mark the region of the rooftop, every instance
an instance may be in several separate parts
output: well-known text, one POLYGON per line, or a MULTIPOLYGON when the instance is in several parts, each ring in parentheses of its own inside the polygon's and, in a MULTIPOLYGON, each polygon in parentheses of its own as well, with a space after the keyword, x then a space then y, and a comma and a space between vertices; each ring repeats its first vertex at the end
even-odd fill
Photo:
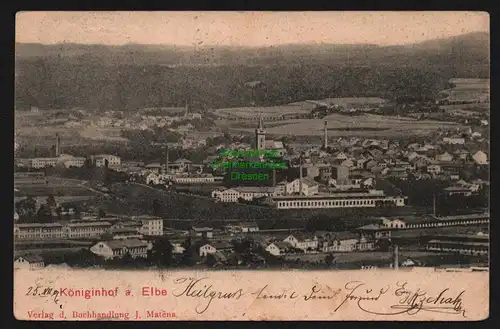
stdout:
POLYGON ((112 249, 133 248, 147 247, 147 243, 138 239, 127 239, 123 240, 115 240, 105 241, 101 242, 104 243, 112 249))

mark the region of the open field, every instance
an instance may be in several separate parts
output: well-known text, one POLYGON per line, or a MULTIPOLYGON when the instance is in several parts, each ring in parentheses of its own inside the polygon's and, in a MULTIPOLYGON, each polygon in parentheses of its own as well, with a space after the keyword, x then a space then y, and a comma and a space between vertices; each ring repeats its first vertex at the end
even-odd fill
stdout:
POLYGON ((484 101, 489 99, 490 91, 490 79, 451 79, 450 82, 454 85, 451 89, 442 90, 440 93, 444 99, 453 102, 468 101, 472 102, 477 101, 484 101))
POLYGON ((23 126, 16 123, 15 130, 17 136, 22 139, 35 139, 37 143, 55 143, 55 135, 59 134, 63 140, 65 145, 77 145, 83 141, 87 140, 121 142, 128 142, 128 139, 120 137, 120 128, 83 127, 70 127, 62 125, 46 126, 42 125, 38 126, 23 126))
MULTIPOLYGON (((381 261, 391 261, 394 255, 390 252, 373 251, 375 252, 355 252, 337 253, 333 253, 335 257, 335 261, 337 264, 358 262, 381 261)), ((316 262, 324 260, 327 253, 320 253, 318 254, 305 254, 291 255, 285 256, 285 259, 292 260, 299 259, 302 261, 316 262)), ((426 256, 431 256, 446 255, 446 253, 440 253, 421 251, 399 251, 400 259, 411 258, 416 258, 426 256)))
POLYGON ((14 188, 18 191, 15 191, 15 196, 21 197, 24 196, 42 196, 53 195, 56 197, 91 197, 96 194, 81 184, 84 182, 78 180, 53 177, 31 178, 24 177, 22 178, 14 178, 14 188))
POLYGON ((319 100, 309 100, 277 106, 265 107, 252 107, 224 108, 214 110, 214 114, 221 118, 244 119, 256 119, 259 113, 265 119, 282 119, 283 116, 306 115, 318 106, 325 106, 338 105, 345 108, 360 107, 376 107, 386 102, 385 100, 377 97, 350 97, 348 98, 330 98, 319 100))
POLYGON ((445 110, 445 111, 462 110, 466 110, 470 111, 481 110, 485 112, 490 110, 490 104, 489 102, 487 103, 481 103, 463 104, 443 105, 439 106, 439 108, 445 110))
MULTIPOLYGON (((373 136, 407 136, 408 134, 419 135, 426 135, 435 131, 439 128, 462 128, 464 127, 456 123, 427 120, 419 120, 406 117, 405 118, 399 117, 367 114, 356 116, 350 116, 338 114, 331 114, 322 119, 307 119, 285 120, 281 121, 279 126, 276 122, 272 127, 266 127, 266 132, 271 135, 286 135, 305 136, 323 136, 323 121, 328 120, 328 133, 330 137, 335 136, 358 136, 362 135, 373 136)), ((232 128, 235 130, 250 132, 254 130, 250 128, 232 128)))
POLYGON ((90 127, 85 127, 78 131, 83 139, 84 138, 96 140, 110 141, 119 142, 128 142, 128 139, 124 138, 125 137, 120 137, 121 128, 112 128, 90 127))
POLYGON ((230 117, 243 119, 247 119, 256 118, 260 112, 264 118, 269 117, 279 117, 285 115, 293 115, 291 114, 303 115, 308 114, 314 109, 315 105, 305 102, 299 102, 301 103, 296 103, 278 106, 266 107, 250 107, 230 108, 216 109, 213 113, 218 116, 222 118, 230 118, 230 117))
POLYGON ((344 98, 326 98, 317 102, 325 103, 329 105, 336 105, 341 106, 345 108, 358 107, 365 107, 378 106, 386 103, 386 100, 378 97, 348 97, 344 98))

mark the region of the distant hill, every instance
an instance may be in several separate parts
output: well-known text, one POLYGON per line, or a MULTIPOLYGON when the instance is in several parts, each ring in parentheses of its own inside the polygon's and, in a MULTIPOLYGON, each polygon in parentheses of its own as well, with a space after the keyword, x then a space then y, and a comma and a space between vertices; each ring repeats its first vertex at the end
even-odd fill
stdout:
POLYGON ((42 109, 67 109, 78 107, 97 109, 133 110, 138 108, 184 106, 186 100, 192 109, 223 108, 250 105, 251 93, 245 85, 249 81, 257 80, 266 83, 266 92, 257 96, 258 105, 276 105, 311 99, 320 99, 340 97, 378 97, 390 100, 402 96, 417 98, 433 98, 441 90, 450 88, 448 81, 452 78, 489 78, 489 35, 485 33, 473 33, 456 37, 422 42, 412 45, 383 47, 375 45, 282 45, 274 47, 249 48, 241 47, 179 47, 171 45, 138 45, 132 44, 120 46, 66 44, 56 45, 16 44, 16 111, 36 106, 42 109))
POLYGON ((184 65, 207 64, 219 65, 256 64, 266 65, 277 64, 299 64, 305 62, 328 64, 339 62, 362 65, 387 62, 393 64, 403 63, 410 64, 415 61, 430 60, 445 63, 450 60, 474 60, 475 62, 489 64, 489 34, 481 32, 477 32, 450 38, 425 41, 411 45, 397 46, 380 46, 369 44, 354 45, 344 44, 325 44, 283 45, 253 48, 221 46, 202 46, 197 48, 171 45, 148 45, 130 44, 119 46, 68 44, 45 45, 39 44, 16 44, 16 59, 56 58, 60 60, 69 59, 75 59, 83 61, 97 59, 103 63, 112 64, 143 64, 184 65))

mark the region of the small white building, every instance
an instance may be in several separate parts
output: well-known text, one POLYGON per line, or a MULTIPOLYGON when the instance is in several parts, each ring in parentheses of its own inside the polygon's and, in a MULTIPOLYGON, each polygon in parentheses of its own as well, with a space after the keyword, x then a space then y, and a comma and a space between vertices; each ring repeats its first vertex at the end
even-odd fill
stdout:
POLYGON ((431 164, 427 166, 427 172, 431 174, 439 174, 441 171, 441 167, 439 165, 435 164, 431 164))
POLYGON ((103 154, 99 154, 101 155, 95 155, 91 156, 91 159, 93 163, 94 163, 96 167, 104 167, 106 164, 106 160, 107 162, 109 167, 119 167, 121 164, 121 158, 117 156, 113 155, 103 154))
POLYGON ((199 250, 199 255, 202 257, 204 257, 208 255, 209 254, 215 254, 217 251, 215 247, 209 244, 204 244, 206 245, 201 246, 199 250))
POLYGON ((129 254, 131 257, 136 258, 140 257, 145 259, 147 256, 147 251, 149 247, 147 242, 137 239, 122 239, 124 240, 119 240, 101 241, 89 248, 91 252, 106 259, 121 258, 129 254))
POLYGON ((134 217, 134 220, 139 221, 142 225, 139 231, 142 234, 148 236, 162 236, 163 234, 163 219, 159 217, 155 216, 150 216, 144 215, 142 216, 134 217))
POLYGON ((400 219, 393 219, 383 218, 382 221, 382 225, 388 228, 397 228, 402 229, 406 227, 406 223, 402 220, 400 219))
POLYGON ((443 139, 443 143, 453 145, 461 145, 465 144, 465 138, 461 137, 444 137, 443 139))
POLYGON ((40 256, 36 255, 26 255, 24 256, 18 257, 14 262, 14 269, 19 269, 36 270, 44 268, 45 266, 43 259, 40 256))
POLYGON ((293 234, 295 235, 290 235, 282 241, 289 243, 292 247, 303 250, 305 252, 309 252, 316 251, 318 248, 318 238, 315 236, 308 236, 301 234, 293 234))
POLYGON ((217 252, 232 252, 234 248, 233 247, 231 243, 224 241, 220 241, 218 242, 211 242, 204 245, 200 247, 199 252, 199 256, 203 257, 209 254, 214 254, 217 252))
POLYGON ((480 150, 476 152, 472 157, 476 163, 480 165, 484 165, 488 164, 488 157, 486 153, 480 150))
POLYGON ((435 156, 435 160, 442 162, 449 162, 453 160, 453 156, 447 152, 442 153, 444 154, 440 154, 435 156))
POLYGON ((190 230, 190 235, 193 237, 200 237, 209 238, 213 237, 213 229, 209 227, 200 227, 192 226, 190 230))
POLYGON ((275 242, 271 243, 264 249, 272 255, 276 256, 280 256, 285 255, 290 247, 291 247, 289 243, 283 242, 275 242))

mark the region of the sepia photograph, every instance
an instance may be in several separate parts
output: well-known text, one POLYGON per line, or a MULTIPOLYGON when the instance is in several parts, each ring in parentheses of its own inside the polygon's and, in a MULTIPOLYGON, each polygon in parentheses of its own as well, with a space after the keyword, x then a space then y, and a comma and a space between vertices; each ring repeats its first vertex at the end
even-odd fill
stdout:
POLYGON ((157 12, 39 12, 19 12, 16 16, 15 58, 14 225, 14 312, 17 320, 80 321, 107 320, 164 321, 187 320, 430 320, 453 321, 482 320, 489 316, 490 132, 490 18, 486 12, 444 11, 205 12, 201 11, 157 12))

